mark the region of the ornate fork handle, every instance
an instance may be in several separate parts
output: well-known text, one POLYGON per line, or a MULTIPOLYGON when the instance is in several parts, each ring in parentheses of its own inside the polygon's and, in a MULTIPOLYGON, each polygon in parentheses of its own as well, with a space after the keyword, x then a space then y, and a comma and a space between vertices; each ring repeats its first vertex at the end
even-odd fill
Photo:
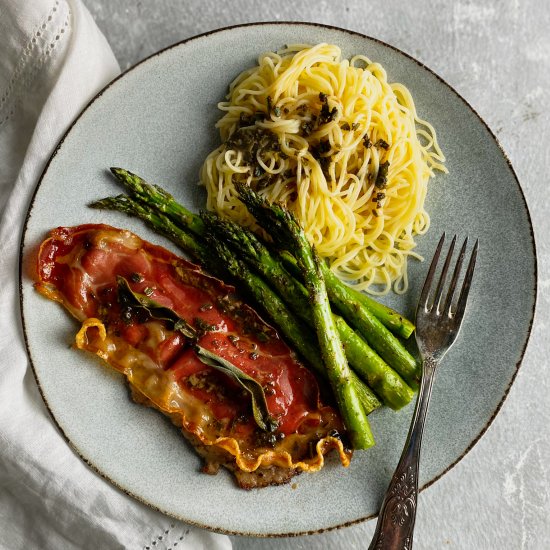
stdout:
POLYGON ((478 247, 477 240, 473 248, 456 305, 453 306, 454 295, 459 278, 468 240, 466 237, 458 256, 448 290, 444 295, 445 280, 451 261, 456 240, 456 235, 452 240, 432 299, 430 295, 445 237, 444 233, 438 244, 422 289, 416 313, 416 340, 423 364, 421 385, 412 421, 402 455, 383 501, 370 550, 412 550, 413 532, 416 517, 419 462, 422 436, 435 374, 438 363, 455 341, 461 326, 475 267, 478 247))
POLYGON ((401 458, 390 483, 381 507, 375 532, 369 550, 412 550, 413 532, 416 515, 418 488, 418 470, 422 436, 437 364, 437 360, 431 356, 424 359, 422 379, 413 418, 401 458))

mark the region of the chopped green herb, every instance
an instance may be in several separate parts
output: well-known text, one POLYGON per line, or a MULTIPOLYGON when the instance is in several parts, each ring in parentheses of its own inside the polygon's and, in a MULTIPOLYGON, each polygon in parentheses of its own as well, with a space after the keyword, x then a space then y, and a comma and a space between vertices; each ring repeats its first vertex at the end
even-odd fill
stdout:
POLYGON ((270 337, 267 333, 263 332, 257 332, 256 335, 257 339, 261 342, 263 343, 267 343, 270 339, 270 337))
POLYGON ((277 442, 277 438, 275 434, 263 432, 259 432, 256 436, 256 441, 259 446, 264 447, 275 447, 277 442))
POLYGON ((258 122, 261 122, 265 120, 265 114, 261 112, 257 112, 252 114, 241 113, 239 119, 239 128, 253 126, 258 122))
POLYGON ((196 317, 193 319, 193 323, 196 328, 199 332, 199 336, 207 332, 212 332, 216 330, 216 325, 213 325, 209 323, 203 319, 199 317, 196 317))
POLYGON ((142 275, 136 272, 135 272, 130 275, 131 282, 137 283, 142 282, 144 278, 143 277, 142 275))
POLYGON ((375 146, 382 148, 386 150, 389 149, 389 145, 385 140, 381 139, 380 139, 376 142, 375 146))
POLYGON ((367 149, 372 147, 372 143, 368 135, 366 133, 363 139, 364 145, 367 149))
POLYGON ((278 135, 273 132, 265 128, 253 126, 249 127, 238 128, 226 141, 225 144, 227 148, 237 150, 242 152, 245 158, 254 159, 259 152, 279 150, 280 146, 278 135))
POLYGON ((305 137, 309 136, 313 131, 314 127, 314 125, 312 121, 306 121, 302 122, 301 127, 302 135, 305 137))
POLYGON ((350 131, 351 128, 350 127, 349 123, 345 122, 340 126, 342 130, 346 131, 350 131))
POLYGON ((328 123, 332 121, 337 117, 338 111, 336 107, 334 107, 331 109, 329 108, 328 103, 323 103, 319 117, 320 124, 324 124, 328 123))
POLYGON ((256 165, 253 173, 254 177, 259 178, 264 173, 264 169, 259 165, 256 165))
POLYGON ((318 144, 314 146, 310 146, 310 151, 312 155, 315 159, 320 159, 324 154, 328 153, 331 149, 331 145, 329 139, 325 140, 321 140, 318 144))
POLYGON ((381 188, 385 188, 387 184, 387 178, 389 166, 389 162, 385 161, 379 165, 379 170, 375 182, 375 186, 380 189, 381 188))

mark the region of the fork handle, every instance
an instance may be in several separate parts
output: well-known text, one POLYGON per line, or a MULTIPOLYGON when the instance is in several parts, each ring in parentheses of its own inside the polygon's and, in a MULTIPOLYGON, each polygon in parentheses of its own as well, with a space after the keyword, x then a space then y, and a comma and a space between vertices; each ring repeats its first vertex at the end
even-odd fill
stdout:
POLYGON ((419 460, 423 430, 428 409, 437 364, 437 360, 431 356, 424 360, 421 384, 412 421, 404 448, 398 465, 391 480, 382 503, 375 531, 369 550, 411 550, 413 542, 413 531, 415 523, 417 505, 419 460))

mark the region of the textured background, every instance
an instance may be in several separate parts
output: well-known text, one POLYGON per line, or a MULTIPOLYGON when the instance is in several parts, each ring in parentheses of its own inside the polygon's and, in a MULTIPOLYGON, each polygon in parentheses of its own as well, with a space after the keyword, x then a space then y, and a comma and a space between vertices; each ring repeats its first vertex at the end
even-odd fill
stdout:
MULTIPOLYGON (((525 192, 535 228, 539 266, 539 294, 534 328, 522 368, 498 417, 481 441, 453 470, 420 496, 415 549, 544 549, 550 546, 550 379, 545 374, 549 368, 550 336, 550 197, 548 177, 550 170, 550 113, 545 108, 550 99, 550 3, 543 0, 486 0, 482 2, 431 0, 420 2, 389 0, 383 2, 341 1, 266 2, 243 0, 220 3, 214 0, 174 1, 84 0, 105 34, 123 70, 164 46, 203 32, 238 23, 258 21, 314 21, 348 28, 381 39, 407 52, 437 72, 473 106, 495 132, 513 164, 525 192)), ((254 539, 232 537, 235 549, 350 549, 367 547, 375 525, 373 521, 322 535, 289 539, 254 539)))

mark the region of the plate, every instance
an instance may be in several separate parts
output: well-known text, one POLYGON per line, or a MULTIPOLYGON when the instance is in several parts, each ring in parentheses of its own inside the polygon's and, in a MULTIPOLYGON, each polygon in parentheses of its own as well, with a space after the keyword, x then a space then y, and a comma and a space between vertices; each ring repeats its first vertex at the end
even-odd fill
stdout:
MULTIPOLYGON (((103 366, 99 360, 68 348, 78 328, 65 311, 33 292, 31 276, 33 258, 38 244, 53 226, 102 222, 129 229, 148 239, 174 249, 169 243, 146 229, 140 222, 118 214, 87 209, 87 202, 121 192, 106 168, 121 165, 165 187, 193 211, 204 206, 204 191, 197 185, 200 163, 219 140, 214 125, 220 114, 215 105, 225 96, 229 82, 242 70, 253 65, 260 53, 291 43, 338 43, 346 57, 360 52, 385 66, 390 80, 404 83, 412 92, 420 116, 434 124, 451 173, 437 176, 430 184, 426 207, 433 221, 429 233, 418 239, 418 252, 430 256, 442 232, 467 234, 480 238, 480 254, 467 315, 459 340, 447 355, 436 380, 424 438, 420 483, 425 488, 445 473, 471 449, 497 414, 518 370, 530 332, 536 296, 536 258, 530 218, 521 188, 510 164, 488 127, 465 101, 439 77, 411 57, 382 42, 349 31, 313 24, 267 24, 233 27, 195 37, 161 51, 121 75, 92 100, 60 142, 41 177, 28 214, 23 240, 21 280, 22 308, 28 351, 40 390, 52 416, 67 441, 92 468, 128 494, 176 518, 216 531, 261 536, 311 533, 351 524, 375 516, 405 440, 413 405, 398 413, 386 409, 370 415, 378 445, 371 451, 357 452, 349 469, 343 469, 333 456, 321 473, 297 476, 292 484, 247 492, 237 489, 228 473, 210 476, 199 473, 200 461, 168 420, 159 413, 131 403, 121 377, 103 366)), ((410 268, 411 287, 405 296, 388 296, 385 302, 412 316, 427 265, 416 261, 410 268)))

